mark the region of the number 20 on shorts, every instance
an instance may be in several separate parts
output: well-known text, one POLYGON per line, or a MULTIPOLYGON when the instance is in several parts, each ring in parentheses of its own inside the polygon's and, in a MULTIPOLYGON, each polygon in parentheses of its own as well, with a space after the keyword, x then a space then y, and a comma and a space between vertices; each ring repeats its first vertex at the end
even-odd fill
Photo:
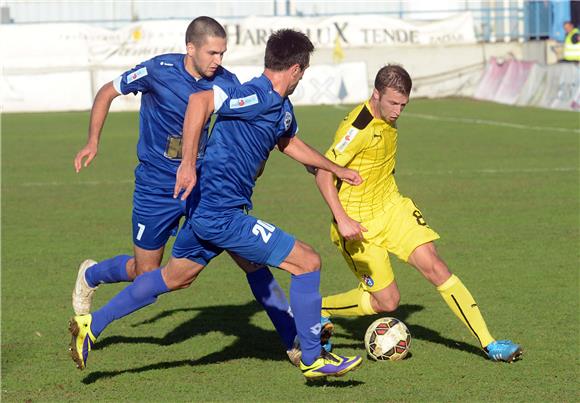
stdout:
POLYGON ((256 224, 254 225, 252 229, 252 233, 257 236, 260 235, 264 243, 268 243, 276 227, 272 225, 261 220, 257 220, 256 224))

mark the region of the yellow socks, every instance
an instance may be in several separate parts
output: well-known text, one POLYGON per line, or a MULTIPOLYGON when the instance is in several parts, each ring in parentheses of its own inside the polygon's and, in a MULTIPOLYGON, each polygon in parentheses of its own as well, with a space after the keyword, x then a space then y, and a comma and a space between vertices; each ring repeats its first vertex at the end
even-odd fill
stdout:
MULTIPOLYGON (((450 278, 437 288, 442 297, 453 312, 468 328, 475 336, 483 348, 495 340, 488 331, 487 326, 475 301, 469 291, 463 284, 457 276, 453 275, 450 278)), ((322 316, 326 317, 335 316, 363 316, 376 314, 371 305, 371 294, 359 287, 343 293, 322 298, 322 316)))
POLYGON ((322 300, 322 316, 328 317, 336 315, 339 316, 362 316, 376 314, 371 305, 371 295, 369 292, 365 291, 359 286, 359 287, 344 293, 325 297, 322 300))
POLYGON ((463 284, 457 276, 453 275, 450 278, 437 288, 442 297, 454 313, 469 329, 479 341, 483 348, 495 340, 490 334, 488 330, 485 322, 475 301, 467 288, 463 284))

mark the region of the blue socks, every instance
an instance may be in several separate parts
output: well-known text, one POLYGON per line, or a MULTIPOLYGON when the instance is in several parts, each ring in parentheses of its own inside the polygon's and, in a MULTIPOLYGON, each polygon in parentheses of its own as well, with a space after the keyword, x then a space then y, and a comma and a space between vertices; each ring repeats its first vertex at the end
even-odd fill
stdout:
POLYGON ((310 365, 317 359, 321 352, 320 336, 321 326, 320 319, 322 298, 319 291, 320 281, 320 271, 297 275, 292 275, 290 287, 290 303, 295 318, 295 322, 300 341, 302 353, 302 362, 306 365, 310 365))
POLYGON ((247 279, 256 300, 263 306, 284 344, 287 350, 292 349, 294 340, 297 334, 295 323, 285 294, 270 271, 268 267, 263 267, 252 273, 247 273, 247 279))
POLYGON ((126 282, 130 281, 126 269, 126 263, 133 257, 126 255, 120 255, 113 258, 100 262, 86 270, 85 275, 85 279, 90 287, 95 287, 103 283, 111 283, 126 282))
POLYGON ((112 321, 123 317, 143 307, 151 304, 155 302, 158 296, 169 291, 161 275, 161 268, 138 276, 134 281, 113 298, 104 306, 92 314, 91 331, 96 338, 112 321))

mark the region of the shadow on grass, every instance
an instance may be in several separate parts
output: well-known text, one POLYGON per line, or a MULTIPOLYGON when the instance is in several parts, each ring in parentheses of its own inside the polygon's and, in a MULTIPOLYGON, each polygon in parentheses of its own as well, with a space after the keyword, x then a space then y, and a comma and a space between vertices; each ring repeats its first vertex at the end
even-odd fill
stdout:
MULTIPOLYGON (((344 333, 337 331, 335 335, 356 341, 356 343, 334 343, 333 346, 339 348, 344 347, 361 349, 365 349, 364 342, 364 338, 366 330, 373 321, 381 317, 391 316, 400 319, 406 324, 414 339, 427 341, 433 343, 440 344, 448 348, 466 352, 484 357, 482 350, 474 345, 444 337, 438 332, 420 325, 413 324, 408 318, 414 313, 425 309, 421 305, 405 304, 400 306, 397 310, 393 312, 380 314, 368 317, 346 318, 333 317, 333 322, 344 329, 344 333)), ((458 321, 457 326, 463 326, 458 321)))
POLYGON ((272 345, 270 350, 265 346, 268 351, 276 350, 280 342, 275 330, 265 330, 250 324, 250 320, 253 315, 261 311, 261 307, 253 301, 243 305, 226 305, 178 309, 165 311, 147 320, 132 325, 132 327, 138 327, 154 323, 161 320, 166 319, 178 313, 191 312, 196 314, 193 318, 182 323, 162 337, 138 337, 112 336, 101 339, 95 344, 94 350, 103 349, 111 345, 124 343, 131 344, 156 344, 162 346, 166 346, 183 342, 196 336, 200 336, 213 332, 220 332, 227 336, 235 336, 248 340, 258 340, 272 345))
MULTIPOLYGON (((127 373, 139 373, 153 370, 166 369, 188 366, 201 366, 239 359, 252 358, 286 361, 287 357, 277 334, 274 330, 265 330, 250 323, 251 317, 263 308, 252 301, 244 305, 227 305, 177 309, 162 312, 150 319, 131 325, 135 327, 144 326, 170 317, 178 313, 189 312, 196 313, 193 318, 182 323, 162 337, 138 337, 114 336, 103 338, 96 343, 93 350, 97 351, 112 345, 127 343, 132 344, 150 344, 165 346, 180 343, 192 338, 214 332, 220 332, 227 336, 236 336, 235 341, 221 350, 196 359, 157 363, 139 367, 116 371, 99 371, 90 373, 81 381, 86 384, 91 384, 102 379, 112 378, 127 373)), ((387 314, 398 318, 406 323, 414 338, 440 344, 450 348, 482 356, 481 350, 472 345, 443 337, 438 332, 419 325, 410 324, 409 318, 413 313, 425 309, 420 305, 407 305, 400 306, 395 312, 387 314)), ((343 329, 335 335, 354 341, 354 343, 334 343, 338 350, 343 347, 364 350, 364 334, 369 324, 380 315, 370 317, 348 318, 334 318, 334 322, 343 329)), ((352 380, 345 381, 316 382, 311 386, 342 387, 357 386, 364 383, 352 380)))
POLYGON ((244 305, 227 305, 177 309, 163 312, 148 320, 132 325, 138 327, 153 323, 168 318, 177 313, 189 312, 196 313, 193 318, 180 324, 163 337, 138 337, 114 336, 103 338, 96 343, 93 349, 93 353, 108 346, 125 343, 132 344, 152 344, 164 346, 180 343, 192 338, 214 332, 220 332, 226 336, 236 336, 235 341, 221 350, 197 359, 162 362, 125 370, 115 371, 100 371, 94 372, 85 377, 82 382, 88 385, 102 379, 111 378, 126 373, 137 373, 154 370, 165 369, 187 366, 199 366, 247 358, 256 358, 264 360, 277 360, 284 361, 288 360, 282 343, 275 331, 262 329, 250 323, 251 316, 263 310, 256 302, 252 301, 244 305))
POLYGON ((306 381, 305 385, 308 387, 313 387, 334 388, 347 388, 364 385, 365 382, 354 380, 338 380, 334 378, 329 378, 325 379, 311 381, 306 381))

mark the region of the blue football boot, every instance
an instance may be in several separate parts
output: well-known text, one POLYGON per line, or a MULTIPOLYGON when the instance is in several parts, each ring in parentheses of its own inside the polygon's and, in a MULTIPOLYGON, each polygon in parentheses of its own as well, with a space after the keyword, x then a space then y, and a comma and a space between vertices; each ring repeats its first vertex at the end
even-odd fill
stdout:
POLYGON ((506 362, 511 363, 520 359, 521 359, 523 352, 521 346, 515 343, 510 340, 497 340, 487 345, 484 349, 489 359, 493 361, 500 362, 506 362))

